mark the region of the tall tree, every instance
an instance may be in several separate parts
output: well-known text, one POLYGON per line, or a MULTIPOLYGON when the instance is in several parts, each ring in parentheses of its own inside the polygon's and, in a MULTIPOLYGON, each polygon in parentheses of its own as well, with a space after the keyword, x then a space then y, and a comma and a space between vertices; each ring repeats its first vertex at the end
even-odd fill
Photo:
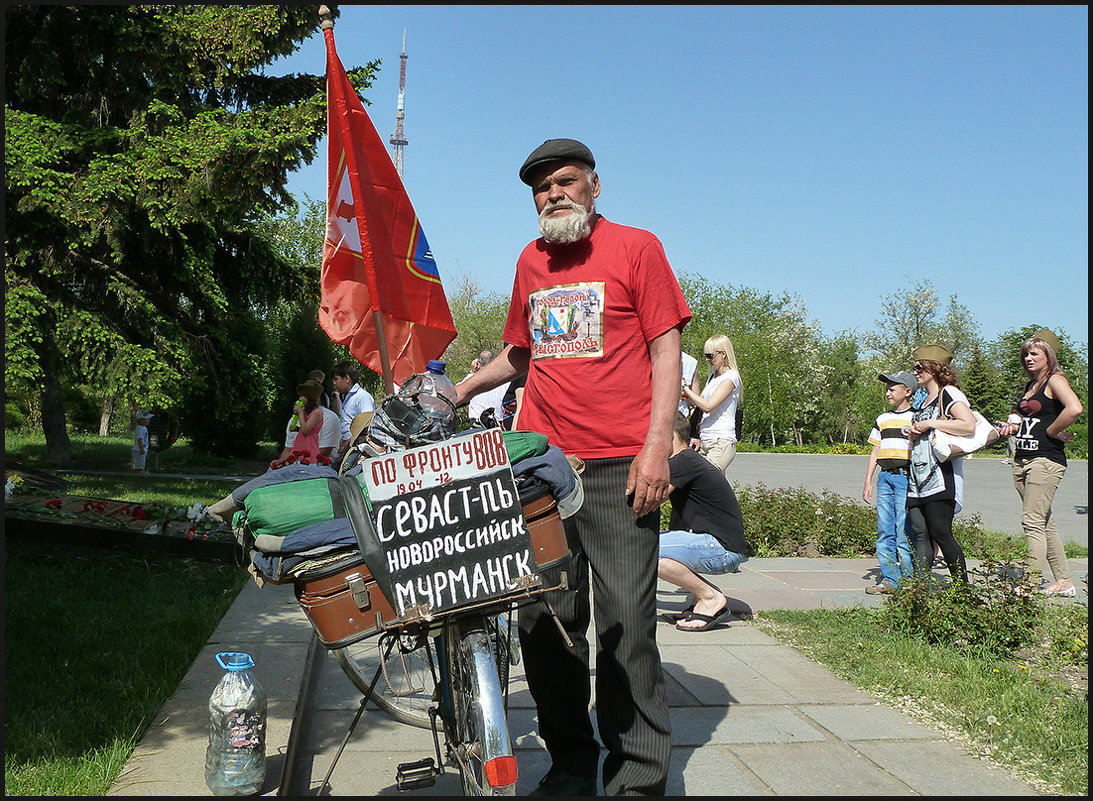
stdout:
POLYGON ((478 283, 464 274, 459 280, 454 292, 448 298, 448 303, 458 335, 446 350, 443 357, 448 363, 448 375, 456 384, 466 375, 471 363, 482 350, 490 350, 497 354, 503 345, 502 335, 509 308, 509 299, 499 293, 483 291, 478 283))
POLYGON ((768 438, 773 446, 789 437, 798 443, 811 438, 809 421, 819 408, 818 401, 828 376, 820 357, 820 341, 817 323, 808 320, 804 303, 799 297, 784 293, 776 297, 751 288, 713 285, 702 276, 681 274, 680 284, 694 317, 683 333, 683 349, 692 354, 701 354, 705 340, 715 334, 727 334, 732 342, 739 366, 744 399, 744 435, 755 442, 768 438))
POLYGON ((962 390, 967 396, 972 407, 983 414, 989 421, 1004 421, 1013 403, 1000 372, 990 361, 979 344, 975 344, 960 376, 962 390))
POLYGON ((843 332, 822 344, 820 360, 824 366, 827 377, 826 386, 817 399, 818 407, 811 430, 811 441, 833 444, 862 441, 861 432, 866 422, 872 422, 869 416, 870 406, 863 411, 862 401, 867 396, 860 391, 864 382, 868 387, 870 378, 876 385, 876 376, 863 375, 862 364, 858 355, 858 343, 856 337, 849 332, 843 332))
POLYGON ((968 308, 957 301, 955 295, 950 296, 948 303, 943 309, 934 286, 929 279, 914 280, 907 288, 882 297, 880 316, 875 320, 876 328, 866 338, 867 345, 885 364, 909 366, 913 350, 919 345, 936 342, 950 349, 954 355, 954 362, 961 363, 970 353, 971 347, 980 340, 979 325, 968 308))
MULTIPOLYGON (((182 423, 191 433, 216 431, 200 438, 203 446, 238 453, 254 445, 255 431, 245 412, 262 407, 271 393, 259 334, 256 314, 305 288, 308 275, 284 257, 256 221, 292 200, 286 190, 287 173, 312 159, 326 123, 323 75, 266 76, 264 66, 296 49, 318 26, 314 6, 108 5, 104 6, 9 6, 5 8, 6 279, 8 290, 43 305, 32 326, 21 327, 16 344, 24 358, 19 370, 42 376, 41 413, 51 462, 70 460, 59 386, 67 378, 60 327, 79 311, 101 329, 108 365, 128 346, 151 351, 163 385, 175 382, 187 391, 182 423)), ((356 86, 367 84, 375 64, 350 72, 356 86)))

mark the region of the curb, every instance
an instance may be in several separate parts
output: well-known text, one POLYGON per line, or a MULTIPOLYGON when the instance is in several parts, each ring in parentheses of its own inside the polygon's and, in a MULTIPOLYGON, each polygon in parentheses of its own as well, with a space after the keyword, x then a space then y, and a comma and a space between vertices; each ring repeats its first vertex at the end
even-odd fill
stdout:
POLYGON ((298 795, 293 786, 295 778, 295 767, 300 739, 311 724, 311 708, 308 700, 311 694, 311 688, 321 662, 319 658, 322 647, 317 637, 313 631, 302 672, 302 678, 296 703, 293 720, 286 747, 284 762, 276 796, 298 795))

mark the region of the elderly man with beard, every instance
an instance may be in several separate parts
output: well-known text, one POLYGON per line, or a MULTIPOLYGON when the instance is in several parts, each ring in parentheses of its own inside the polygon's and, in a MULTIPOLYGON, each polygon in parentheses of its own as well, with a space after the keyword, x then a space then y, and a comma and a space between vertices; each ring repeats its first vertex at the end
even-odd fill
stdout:
POLYGON ((574 559, 560 568, 543 571, 544 587, 559 586, 561 569, 567 573, 569 589, 545 594, 573 645, 567 645, 542 601, 520 609, 519 628, 529 686, 537 705, 539 729, 553 764, 532 795, 595 795, 599 750, 589 715, 590 689, 589 655, 590 587, 596 625, 596 704, 599 732, 607 752, 602 769, 605 794, 664 794, 671 746, 671 730, 655 627, 660 504, 667 498, 673 425, 681 379, 680 338, 691 315, 660 242, 652 233, 610 222, 597 212, 595 203, 601 188, 591 151, 575 139, 553 139, 533 151, 519 171, 520 179, 531 187, 542 237, 529 244, 518 259, 502 354, 456 387, 461 401, 527 373, 519 428, 546 434, 552 444, 583 460, 584 505, 564 523, 574 559))

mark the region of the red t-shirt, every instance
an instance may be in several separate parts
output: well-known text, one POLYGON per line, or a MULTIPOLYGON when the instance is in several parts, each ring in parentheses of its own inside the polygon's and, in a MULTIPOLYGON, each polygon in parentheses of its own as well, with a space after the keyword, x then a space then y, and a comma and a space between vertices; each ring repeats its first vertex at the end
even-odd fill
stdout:
POLYGON ((649 427, 651 404, 651 363, 648 342, 675 327, 683 327, 692 317, 659 239, 647 231, 615 224, 599 217, 588 239, 568 246, 550 247, 540 238, 527 246, 518 260, 510 308, 504 332, 504 342, 531 351, 531 360, 519 418, 519 428, 544 433, 555 446, 582 458, 607 458, 637 455, 643 445, 649 427))

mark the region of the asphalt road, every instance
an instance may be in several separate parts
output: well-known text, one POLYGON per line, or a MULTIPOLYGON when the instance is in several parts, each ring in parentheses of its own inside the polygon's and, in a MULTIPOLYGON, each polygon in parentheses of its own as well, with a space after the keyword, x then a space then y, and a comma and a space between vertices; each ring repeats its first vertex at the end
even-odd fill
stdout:
MULTIPOLYGON (((810 492, 819 493, 823 490, 861 502, 868 457, 815 454, 738 453, 729 469, 730 483, 734 486, 762 484, 772 489, 801 487, 810 492)), ((960 516, 978 513, 986 529, 1022 535, 1020 498, 1013 484, 1011 467, 998 458, 972 458, 964 459, 965 504, 960 516)), ((1088 461, 1071 461, 1056 494, 1051 510, 1063 541, 1088 546, 1088 461)))

